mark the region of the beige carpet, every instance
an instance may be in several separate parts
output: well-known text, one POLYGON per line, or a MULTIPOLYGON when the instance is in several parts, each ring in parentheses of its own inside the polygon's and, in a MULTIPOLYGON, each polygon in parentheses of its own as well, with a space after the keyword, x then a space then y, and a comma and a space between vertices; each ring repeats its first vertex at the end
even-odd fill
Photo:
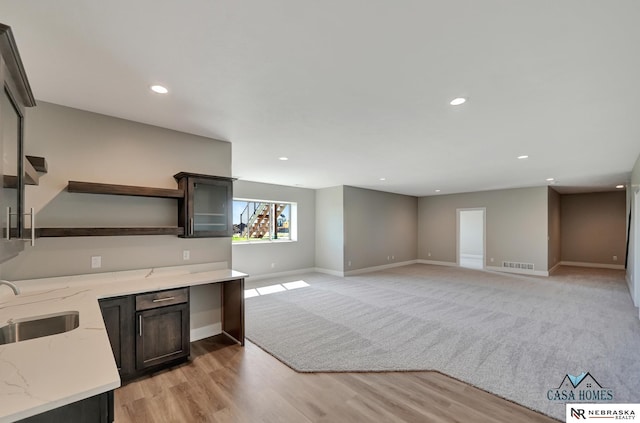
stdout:
MULTIPOLYGON (((297 276, 309 283, 309 287, 249 298, 246 302, 246 332, 249 339, 296 370, 306 372, 436 370, 556 418, 564 419, 564 404, 547 398, 548 391, 559 387, 566 374, 577 375, 587 371, 605 388, 613 390, 615 402, 640 402, 640 324, 621 271, 565 268, 549 279, 426 265, 412 265, 386 271, 345 278, 316 274, 297 276)), ((286 282, 291 279, 265 282, 286 282)))

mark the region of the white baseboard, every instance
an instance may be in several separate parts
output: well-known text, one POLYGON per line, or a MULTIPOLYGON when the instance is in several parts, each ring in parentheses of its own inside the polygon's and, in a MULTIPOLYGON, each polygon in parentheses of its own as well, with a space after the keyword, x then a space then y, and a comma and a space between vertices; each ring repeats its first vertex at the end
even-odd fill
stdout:
POLYGON ((317 272, 317 268, 305 268, 303 269, 299 269, 288 271, 269 273, 257 275, 253 275, 246 278, 245 279, 246 282, 253 281, 257 281, 267 279, 282 277, 299 274, 317 272))
POLYGON ((624 265, 608 264, 595 263, 581 262, 565 261, 561 261, 560 264, 563 265, 581 267, 597 268, 601 268, 621 270, 625 269, 624 265))
MULTIPOLYGON (((630 274, 628 270, 625 274, 625 278, 629 291, 632 301, 635 307, 639 307, 640 308, 640 298, 636 298, 636 297, 633 291, 634 291, 634 287, 631 274, 630 274)), ((640 310, 639 311, 639 319, 640 317, 640 310)))
POLYGON ((342 271, 333 270, 329 269, 315 267, 314 270, 315 272, 327 274, 334 276, 344 277, 345 275, 346 274, 342 271))
POLYGON ((563 263, 559 262, 555 265, 548 271, 549 275, 552 275, 562 264, 563 263))
POLYGON ((485 257, 481 254, 465 254, 461 253, 460 256, 461 258, 476 259, 482 259, 485 257))
POLYGON ((455 262, 451 262, 439 261, 429 260, 420 259, 416 260, 416 263, 421 264, 439 265, 442 266, 456 267, 459 265, 455 262))
POLYGON ((485 266, 485 270, 498 272, 509 273, 529 275, 540 276, 549 276, 549 271, 535 270, 518 269, 512 268, 508 268, 496 266, 485 266))
POLYGON ((190 341, 192 342, 196 341, 222 333, 221 323, 216 323, 198 328, 194 328, 190 330, 190 341))
POLYGON ((392 263, 383 265, 364 268, 360 269, 352 270, 344 272, 344 276, 350 276, 378 271, 387 269, 391 268, 400 267, 412 264, 416 264, 418 260, 412 260, 408 261, 392 263))

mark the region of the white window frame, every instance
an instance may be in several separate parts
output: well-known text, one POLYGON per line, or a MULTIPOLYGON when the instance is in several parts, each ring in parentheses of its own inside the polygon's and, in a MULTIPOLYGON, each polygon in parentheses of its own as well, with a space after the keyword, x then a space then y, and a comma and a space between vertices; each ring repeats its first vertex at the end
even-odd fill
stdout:
MULTIPOLYGON (((268 203, 271 208, 275 204, 286 204, 290 206, 289 227, 289 239, 272 239, 271 234, 269 239, 258 239, 236 240, 232 238, 232 245, 259 244, 280 243, 297 242, 298 238, 297 217, 297 203, 289 201, 268 200, 264 200, 252 198, 236 198, 234 197, 232 201, 262 203, 268 203)), ((276 225, 275 218, 271 212, 270 221, 270 226, 274 229, 276 225)), ((237 222, 233 222, 234 226, 237 222)))

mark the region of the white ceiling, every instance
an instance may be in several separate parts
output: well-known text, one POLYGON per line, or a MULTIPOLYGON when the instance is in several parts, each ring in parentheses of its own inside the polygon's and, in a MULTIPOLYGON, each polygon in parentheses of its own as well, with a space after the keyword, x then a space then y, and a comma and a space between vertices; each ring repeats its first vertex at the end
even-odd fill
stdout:
POLYGON ((233 144, 233 175, 244 180, 317 188, 344 184, 419 196, 491 189, 545 185, 548 177, 557 178, 557 186, 581 190, 610 188, 627 180, 640 149, 640 0, 324 0, 226 0, 109 0, 0 0, 0 22, 12 26, 36 99, 229 141, 233 144), (161 97, 147 89, 157 82, 170 88, 170 94, 161 97), (447 103, 456 96, 468 97, 468 103, 454 108, 447 103), (516 160, 521 153, 531 156, 526 160, 516 160))

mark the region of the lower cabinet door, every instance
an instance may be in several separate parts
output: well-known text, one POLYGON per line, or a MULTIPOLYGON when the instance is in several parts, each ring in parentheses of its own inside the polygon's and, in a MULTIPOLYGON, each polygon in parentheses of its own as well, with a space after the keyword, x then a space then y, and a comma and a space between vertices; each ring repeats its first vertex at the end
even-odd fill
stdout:
POLYGON ((190 352, 189 315, 189 303, 175 305, 136 312, 137 331, 136 336, 136 368, 140 370, 183 358, 188 357, 190 352))
POLYGON ((103 318, 118 370, 122 379, 125 380, 131 377, 135 371, 134 352, 134 298, 130 296, 101 299, 99 302, 103 318))

